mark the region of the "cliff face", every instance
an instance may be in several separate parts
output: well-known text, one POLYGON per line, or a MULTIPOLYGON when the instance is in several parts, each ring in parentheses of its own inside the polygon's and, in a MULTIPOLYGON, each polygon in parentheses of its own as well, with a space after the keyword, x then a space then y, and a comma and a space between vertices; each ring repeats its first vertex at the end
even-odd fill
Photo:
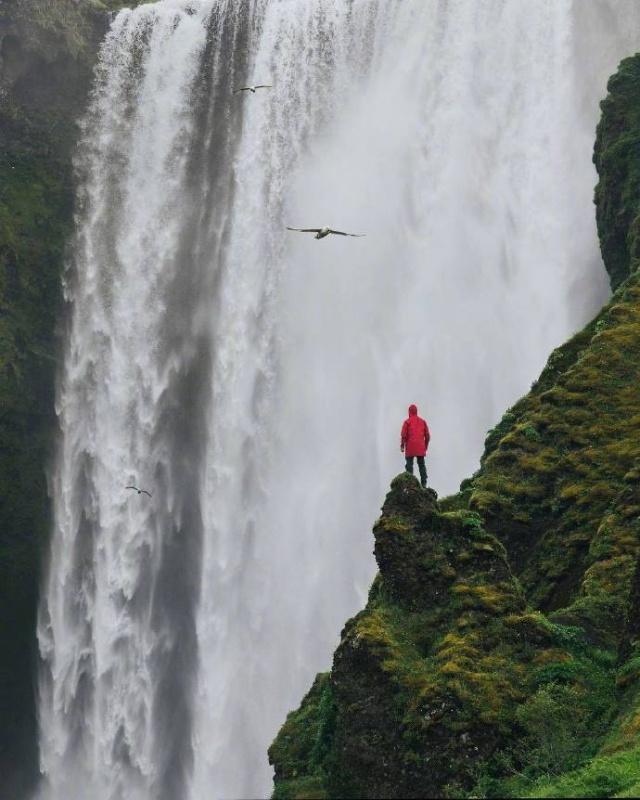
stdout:
MULTIPOLYGON (((489 764, 496 751, 510 749, 509 756, 514 762, 521 758, 514 741, 536 739, 540 700, 572 705, 585 724, 597 725, 603 703, 591 704, 593 687, 606 696, 613 686, 603 654, 588 652, 579 636, 566 626, 555 625, 530 609, 508 564, 505 551, 498 539, 484 529, 479 515, 467 510, 443 511, 430 493, 423 492, 414 478, 403 474, 394 480, 374 531, 376 556, 380 569, 365 610, 345 625, 330 675, 320 676, 298 712, 291 714, 269 752, 276 769, 276 797, 328 796, 333 797, 433 797, 444 793, 457 796, 474 785, 483 766, 489 764), (556 687, 557 674, 571 675, 570 686, 556 687)), ((538 740, 529 742, 530 748, 541 750, 538 740)), ((551 758, 551 753, 540 751, 537 758, 551 758)))
POLYGON ((595 198, 603 255, 616 292, 596 319, 552 355, 538 381, 488 435, 479 472, 461 485, 461 493, 438 503, 409 477, 396 477, 374 530, 378 573, 366 609, 346 624, 330 674, 319 676, 300 708, 289 716, 268 753, 275 768, 275 797, 377 797, 474 796, 608 796, 640 786, 640 635, 637 621, 640 616, 640 395, 640 286, 635 239, 640 210, 640 56, 625 60, 609 85, 594 156, 601 175, 595 198))
POLYGON ((45 473, 54 428, 53 385, 57 354, 55 329, 62 307, 60 279, 73 215, 72 154, 77 135, 75 121, 85 105, 93 62, 108 22, 108 9, 121 5, 63 0, 16 0, 0 3, 0 409, 0 677, 0 773, 6 797, 21 797, 36 767, 34 680, 35 676, 35 621, 40 564, 50 524, 45 473))
POLYGON ((603 258, 614 290, 637 268, 640 256, 640 164, 637 153, 640 127, 640 63, 636 56, 622 61, 618 71, 610 80, 608 88, 609 93, 602 105, 602 117, 597 129, 594 160, 600 178, 595 194, 597 224, 603 258))

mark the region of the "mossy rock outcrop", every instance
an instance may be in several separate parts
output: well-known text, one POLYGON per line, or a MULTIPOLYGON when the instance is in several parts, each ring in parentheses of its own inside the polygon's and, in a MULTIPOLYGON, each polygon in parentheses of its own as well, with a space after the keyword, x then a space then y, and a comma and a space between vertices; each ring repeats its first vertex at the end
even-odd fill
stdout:
MULTIPOLYGON (((588 696, 587 688, 602 671, 585 653, 579 634, 573 642, 570 629, 552 624, 528 608, 520 587, 511 573, 502 544, 483 528, 480 518, 470 511, 441 512, 432 493, 423 491, 412 476, 402 475, 395 479, 374 529, 375 553, 380 569, 365 610, 346 623, 330 674, 320 676, 299 710, 291 714, 268 753, 275 768, 277 798, 314 797, 413 797, 456 796, 472 787, 478 774, 527 732, 518 718, 518 709, 543 686, 554 684, 559 673, 575 690, 574 703, 588 696)), ((613 688, 613 673, 603 679, 613 688)), ((584 716, 593 714, 585 702, 584 716)))
POLYGON ((633 274, 591 326, 550 357, 549 373, 555 361, 562 361, 564 369, 547 389, 535 388, 507 414, 498 427, 501 435, 490 434, 481 470, 473 480, 469 506, 480 514, 488 527, 505 545, 512 565, 533 605, 545 610, 559 610, 579 601, 585 611, 587 598, 592 598, 594 618, 582 620, 604 636, 619 635, 622 615, 639 546, 640 495, 637 490, 637 465, 640 454, 640 405, 637 388, 637 367, 640 362, 640 276, 633 274), (610 614, 602 604, 610 604, 610 614))
POLYGON ((595 194, 597 224, 603 258, 610 277, 612 288, 616 289, 632 272, 636 271, 640 262, 640 161, 638 154, 640 143, 640 60, 637 55, 622 61, 617 72, 610 79, 608 85, 608 95, 601 105, 602 115, 597 131, 594 160, 599 176, 599 181, 595 194))

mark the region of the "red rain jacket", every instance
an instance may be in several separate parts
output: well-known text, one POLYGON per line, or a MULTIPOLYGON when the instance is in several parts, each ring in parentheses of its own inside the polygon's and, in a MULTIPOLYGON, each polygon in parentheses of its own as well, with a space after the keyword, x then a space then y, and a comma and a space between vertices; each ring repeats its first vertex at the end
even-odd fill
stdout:
POLYGON ((404 451, 407 457, 423 456, 426 454, 430 438, 430 433, 426 421, 417 415, 417 406, 413 404, 409 406, 409 417, 403 424, 401 434, 401 447, 404 451))

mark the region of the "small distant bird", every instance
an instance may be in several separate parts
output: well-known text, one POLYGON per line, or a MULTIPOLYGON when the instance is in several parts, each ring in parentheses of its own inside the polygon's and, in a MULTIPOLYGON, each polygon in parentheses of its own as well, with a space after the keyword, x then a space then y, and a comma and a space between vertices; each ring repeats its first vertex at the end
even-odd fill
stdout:
POLYGON ((127 486, 124 488, 137 491, 138 495, 142 494, 142 493, 146 494, 150 497, 152 497, 152 494, 146 490, 133 486, 127 486))
POLYGON ((287 230, 301 232, 310 232, 316 234, 314 238, 319 240, 331 234, 354 237, 364 237, 364 234, 353 234, 331 229, 327 227, 308 229, 302 229, 292 228, 287 226, 287 230))
POLYGON ((241 92, 248 91, 255 93, 257 89, 264 88, 272 88, 272 85, 253 85, 239 88, 233 91, 234 94, 241 92))

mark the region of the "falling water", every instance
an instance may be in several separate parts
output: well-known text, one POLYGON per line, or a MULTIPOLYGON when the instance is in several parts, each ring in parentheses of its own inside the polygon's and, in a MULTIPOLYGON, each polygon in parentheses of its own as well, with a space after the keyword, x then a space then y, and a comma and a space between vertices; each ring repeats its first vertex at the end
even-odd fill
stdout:
POLYGON ((103 46, 77 160, 79 190, 76 238, 64 288, 70 305, 65 361, 56 398, 61 436, 52 481, 55 526, 39 624, 41 756, 46 800, 174 800, 268 795, 271 781, 265 748, 318 669, 326 669, 342 622, 362 604, 374 568, 369 530, 389 480, 401 467, 397 433, 408 402, 417 402, 431 424, 430 483, 447 493, 476 468, 485 432, 537 374, 549 351, 585 321, 607 294, 593 224, 591 146, 606 77, 638 39, 640 12, 633 0, 536 0, 166 0, 117 15, 103 46), (284 228, 326 225, 367 236, 315 240, 284 228), (232 93, 246 81, 274 84, 254 95, 232 93), (151 490, 152 498, 123 488, 131 484, 151 490))

